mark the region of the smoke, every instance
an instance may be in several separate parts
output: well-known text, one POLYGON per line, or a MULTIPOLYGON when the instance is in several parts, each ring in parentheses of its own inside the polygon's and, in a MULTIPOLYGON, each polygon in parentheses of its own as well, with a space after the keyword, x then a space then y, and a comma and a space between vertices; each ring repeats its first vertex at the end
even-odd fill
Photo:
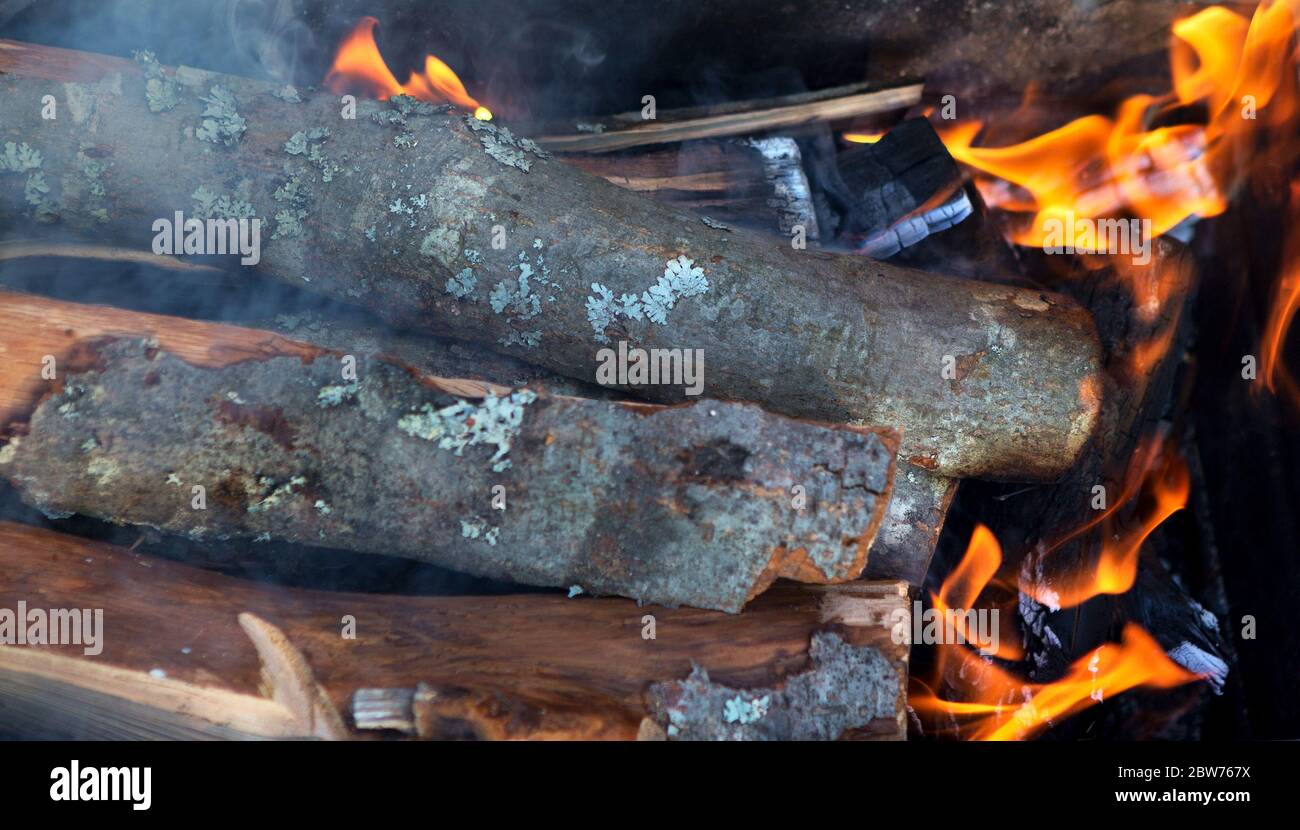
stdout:
POLYGON ((319 46, 293 0, 192 0, 181 2, 162 0, 47 0, 0 0, 0 37, 130 58, 134 50, 152 50, 163 64, 195 66, 220 72, 278 81, 302 82, 303 58, 315 54, 319 46))
POLYGON ((298 16, 292 0, 224 0, 225 30, 235 51, 236 56, 242 65, 259 67, 267 77, 289 83, 295 80, 297 67, 304 50, 315 45, 312 32, 298 16))

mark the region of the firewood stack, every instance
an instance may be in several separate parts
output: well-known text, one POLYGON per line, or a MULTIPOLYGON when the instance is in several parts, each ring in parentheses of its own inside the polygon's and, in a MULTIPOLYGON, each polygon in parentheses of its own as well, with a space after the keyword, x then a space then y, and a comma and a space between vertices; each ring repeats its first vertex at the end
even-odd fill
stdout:
POLYGON ((613 116, 574 132, 520 132, 407 98, 356 101, 355 118, 340 118, 339 98, 195 70, 8 42, 0 45, 0 212, 34 239, 52 226, 106 246, 89 257, 126 257, 155 246, 159 217, 264 218, 261 253, 235 279, 272 281, 367 310, 383 328, 320 317, 274 318, 239 326, 8 292, 1 295, 0 473, 26 505, 57 521, 74 515, 144 530, 153 548, 303 547, 406 558, 485 578, 566 591, 493 596, 405 596, 266 587, 189 564, 12 521, 0 524, 3 603, 104 608, 103 653, 61 646, 0 647, 0 689, 15 703, 1 731, 107 736, 746 739, 903 738, 911 592, 923 579, 958 478, 1049 482, 1073 467, 1101 412, 1100 348, 1091 315, 1069 297, 1012 286, 1007 261, 979 253, 951 276, 882 261, 979 212, 953 163, 924 120, 906 121, 879 143, 826 162, 827 122, 910 108, 921 88, 847 89, 661 116, 647 127, 613 116), (600 373, 600 349, 700 350, 704 395, 600 373), (60 115, 42 120, 41 98, 54 88, 60 115))

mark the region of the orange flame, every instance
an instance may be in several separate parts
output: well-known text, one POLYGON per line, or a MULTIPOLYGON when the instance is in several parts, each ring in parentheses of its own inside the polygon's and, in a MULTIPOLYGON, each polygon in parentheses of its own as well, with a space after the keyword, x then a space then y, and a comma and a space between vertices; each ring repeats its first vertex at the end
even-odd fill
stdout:
MULTIPOLYGON (((1105 644, 1072 665, 1062 678, 1046 684, 1023 683, 1012 672, 960 645, 940 645, 936 659, 934 689, 914 677, 908 705, 919 715, 939 724, 948 718, 961 736, 971 740, 1023 740, 1031 737, 1055 723, 1107 698, 1136 687, 1169 688, 1198 680, 1198 676, 1171 661, 1157 642, 1137 625, 1129 623, 1123 630, 1120 644, 1105 644), (942 698, 933 690, 946 683, 957 699, 942 698)), ((965 557, 932 598, 935 609, 943 610, 964 602, 969 609, 992 581, 1001 563, 1001 548, 993 534, 980 524, 973 534, 965 557)), ((1004 661, 1023 657, 1018 646, 1000 649, 996 657, 1004 661)))
MULTIPOLYGON (((993 533, 983 525, 977 525, 972 535, 965 556, 944 581, 938 593, 931 596, 933 608, 942 615, 945 611, 973 609, 985 588, 992 583, 1002 561, 1002 549, 993 533)), ((1014 660, 1023 657, 1020 645, 1000 637, 998 651, 993 655, 1003 659, 1014 660)), ((976 642, 968 629, 966 616, 954 615, 955 622, 966 642, 976 642)))
POLYGON ((1101 547, 1092 571, 1069 574, 1036 584, 1022 581, 1019 590, 1042 604, 1055 608, 1071 608, 1101 594, 1123 594, 1131 588, 1136 578, 1141 546, 1154 530, 1169 517, 1186 506, 1190 491, 1190 476, 1184 461, 1173 452, 1162 452, 1158 441, 1147 441, 1135 454, 1126 473, 1125 482, 1117 501, 1109 505, 1095 517, 1051 544, 1043 558, 1100 525, 1101 547), (1150 495, 1149 504, 1136 519, 1128 523, 1122 522, 1118 515, 1122 508, 1133 503, 1144 492, 1150 495))
POLYGON ((971 652, 963 649, 959 652, 960 670, 950 676, 973 681, 960 684, 973 698, 965 701, 946 701, 928 690, 909 696, 909 704, 919 714, 926 717, 951 716, 957 721, 960 734, 971 740, 1023 740, 1033 736, 1060 720, 1075 714, 1099 702, 1136 687, 1171 688, 1198 680, 1198 676, 1171 661, 1157 642, 1139 626, 1130 622, 1123 628, 1120 644, 1104 644, 1074 663, 1060 680, 1044 684, 1022 683, 1002 669, 982 661, 971 652))
MULTIPOLYGON (((1282 384, 1294 399, 1300 400, 1294 380, 1281 363, 1281 355, 1291 324, 1300 305, 1300 235, 1292 231, 1288 233, 1284 243, 1282 272, 1274 291, 1273 301, 1262 339, 1259 370, 1268 391, 1275 394, 1282 384)), ((1294 230, 1300 223, 1300 178, 1291 182, 1290 204, 1287 216, 1287 227, 1294 230)))
POLYGON ((406 85, 400 84, 387 66, 377 46, 374 35, 378 22, 376 18, 368 16, 362 18, 341 44, 332 66, 323 83, 337 95, 354 88, 383 101, 401 93, 429 103, 447 102, 472 113, 480 120, 491 120, 492 114, 469 94, 453 70, 436 56, 426 55, 423 75, 412 72, 406 85))
MULTIPOLYGON (((1198 679, 1171 661, 1157 643, 1137 625, 1125 626, 1120 645, 1106 644, 1072 665, 1063 678, 1047 684, 1023 683, 1008 669, 957 643, 938 646, 933 686, 914 678, 909 703, 918 714, 940 723, 948 717, 962 736, 974 740, 1024 739, 1098 701, 1138 686, 1168 688, 1198 679), (941 698, 935 690, 942 684, 952 689, 956 699, 941 698)), ((1100 525, 1103 544, 1094 569, 1055 583, 1031 583, 1021 577, 1004 584, 995 579, 1002 562, 1002 548, 988 527, 977 525, 964 556, 931 599, 936 612, 974 608, 990 586, 1015 590, 1053 608, 1072 607, 1100 594, 1115 594, 1127 592, 1135 582, 1141 546, 1159 524, 1186 505, 1190 481, 1185 465, 1172 453, 1161 453, 1157 441, 1143 444, 1130 466, 1119 499, 1096 518, 1063 536, 1049 547, 1044 556, 1100 525), (1144 492, 1149 492, 1151 504, 1132 525, 1121 526, 1116 515, 1144 492)), ((996 658, 1002 661, 1023 660, 1022 646, 1001 635, 996 658)), ((963 627, 959 631, 967 642, 975 641, 963 627)), ((967 617, 954 614, 960 626, 967 617)))
POLYGON ((1220 7, 1211 7, 1174 24, 1171 48, 1172 91, 1160 98, 1138 94, 1121 103, 1113 119, 1098 115, 1082 117, 1048 133, 1013 146, 994 148, 973 146, 983 126, 981 122, 962 123, 940 133, 953 156, 982 174, 976 182, 988 204, 1022 215, 1008 235, 1017 244, 1042 247, 1049 239, 1048 220, 1064 220, 1067 214, 1092 219, 1132 216, 1151 220, 1152 235, 1160 235, 1192 216, 1211 217, 1225 210, 1228 197, 1249 171, 1243 164, 1247 142, 1261 129, 1293 120, 1299 103, 1291 43, 1295 28, 1294 1, 1261 4, 1251 21, 1220 7), (1208 113, 1203 123, 1146 129, 1147 120, 1175 106, 1203 102, 1208 113))

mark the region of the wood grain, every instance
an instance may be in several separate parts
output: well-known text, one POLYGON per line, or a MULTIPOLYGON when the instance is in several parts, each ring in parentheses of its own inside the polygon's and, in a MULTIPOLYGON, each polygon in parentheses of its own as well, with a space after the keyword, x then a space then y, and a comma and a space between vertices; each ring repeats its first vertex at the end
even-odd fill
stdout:
POLYGON ((152 711, 161 732, 174 714, 250 735, 310 734, 296 714, 262 695, 263 662, 237 618, 250 613, 275 626, 299 652, 331 705, 343 712, 359 687, 425 687, 495 705, 478 718, 459 707, 460 726, 472 737, 590 737, 634 739, 644 715, 643 694, 649 683, 685 677, 697 662, 717 681, 744 688, 772 684, 805 667, 810 634, 830 628, 852 643, 876 648, 898 672, 898 717, 874 722, 861 736, 899 738, 904 734, 903 699, 908 647, 892 642, 891 615, 907 608, 907 589, 900 583, 863 583, 814 589, 782 584, 754 602, 742 616, 690 609, 638 608, 634 601, 539 595, 480 597, 381 596, 273 588, 36 528, 0 522, 0 607, 95 608, 104 609, 103 652, 91 658, 75 646, 0 646, 0 684, 43 678, 66 690, 94 691, 132 705, 133 718, 152 711), (656 618, 656 638, 642 639, 646 615, 656 618), (355 618, 355 640, 342 637, 345 616, 355 618), (513 721, 499 717, 505 710, 528 716, 513 721))

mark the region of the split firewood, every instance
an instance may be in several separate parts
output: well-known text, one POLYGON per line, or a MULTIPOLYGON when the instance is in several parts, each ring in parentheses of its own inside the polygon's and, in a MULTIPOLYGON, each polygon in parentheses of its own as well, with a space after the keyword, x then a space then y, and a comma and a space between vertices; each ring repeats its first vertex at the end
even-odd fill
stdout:
POLYGON ((585 119, 583 132, 540 136, 537 142, 547 149, 559 152, 601 153, 649 145, 722 137, 760 134, 769 131, 831 121, 842 121, 891 111, 904 110, 919 103, 924 84, 914 83, 881 90, 870 90, 863 84, 735 104, 715 105, 660 112, 648 121, 640 112, 615 115, 603 122, 597 119, 585 119))
MULTIPOLYGON (((797 417, 894 425, 903 431, 902 457, 941 474, 1018 480, 1054 478, 1070 465, 1093 430, 1097 411, 1098 345, 1089 315, 1064 297, 927 275, 859 258, 796 249, 738 230, 721 229, 548 159, 541 147, 492 124, 447 114, 413 101, 357 102, 355 119, 340 118, 339 100, 322 94, 289 103, 264 84, 182 68, 172 72, 151 62, 77 65, 77 54, 6 42, 0 54, 0 138, 15 145, 10 172, 0 175, 0 209, 121 241, 165 247, 185 227, 175 219, 268 219, 256 258, 260 271, 369 308, 396 325, 484 343, 572 377, 595 380, 600 348, 619 340, 634 348, 701 349, 707 363, 706 386, 710 396, 748 401, 797 417), (39 105, 53 74, 73 80, 61 88, 62 116, 42 121, 39 105)), ((631 384, 639 394, 673 402, 684 397, 680 386, 631 384)))
POLYGON ((879 582, 820 587, 783 584, 757 599, 742 616, 692 609, 642 609, 630 600, 548 595, 425 597, 359 594, 286 588, 271 593, 254 583, 41 529, 0 522, 0 609, 66 609, 99 608, 74 644, 0 644, 0 732, 55 737, 356 737, 630 739, 657 736, 687 739, 712 732, 738 738, 803 737, 902 739, 908 647, 893 638, 893 628, 910 613, 905 585, 879 582), (823 694, 812 707, 804 691, 816 680, 823 694), (333 713, 346 713, 341 730, 333 713))
MULTIPOLYGON (((447 377, 477 377, 506 387, 540 384, 554 393, 613 399, 617 394, 608 388, 579 383, 471 344, 450 342, 412 334, 395 333, 377 334, 364 328, 309 314, 280 315, 257 326, 321 345, 342 353, 382 355, 394 357, 426 374, 447 377)), ((958 482, 904 462, 898 463, 886 513, 870 549, 865 577, 872 579, 905 581, 918 587, 924 578, 958 482)))
POLYGON ((162 529, 196 539, 269 539, 404 556, 483 576, 632 597, 643 601, 737 611, 778 577, 835 583, 859 577, 887 504, 897 440, 892 430, 820 425, 771 415, 752 405, 705 400, 677 407, 589 400, 420 375, 402 364, 379 357, 343 355, 271 333, 8 295, 0 313, 0 344, 15 366, 2 385, 0 412, 21 431, 0 451, 0 470, 30 503, 51 515, 79 514, 162 529))

